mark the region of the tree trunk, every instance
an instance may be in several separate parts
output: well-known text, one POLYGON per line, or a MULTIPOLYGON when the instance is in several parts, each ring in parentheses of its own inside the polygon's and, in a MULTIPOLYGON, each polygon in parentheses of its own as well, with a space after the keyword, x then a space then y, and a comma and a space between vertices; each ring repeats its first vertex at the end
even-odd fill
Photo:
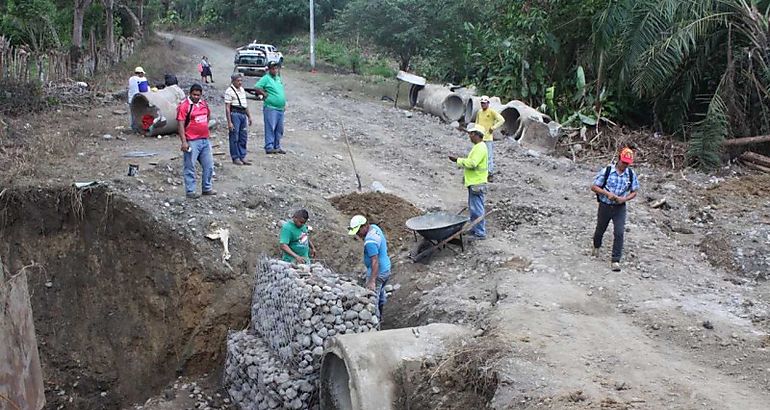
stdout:
POLYGON ((766 167, 770 167, 770 157, 759 154, 752 152, 748 151, 745 152, 739 157, 742 161, 749 162, 766 167))
POLYGON ((138 0, 138 18, 141 24, 144 24, 143 17, 144 0, 138 0))
POLYGON ((111 63, 115 58, 115 46, 114 23, 114 0, 101 0, 105 10, 105 40, 106 50, 108 55, 108 59, 111 63))
POLYGON ((83 38, 83 21, 86 10, 90 5, 92 0, 74 0, 73 15, 72 45, 77 48, 82 48, 83 38))

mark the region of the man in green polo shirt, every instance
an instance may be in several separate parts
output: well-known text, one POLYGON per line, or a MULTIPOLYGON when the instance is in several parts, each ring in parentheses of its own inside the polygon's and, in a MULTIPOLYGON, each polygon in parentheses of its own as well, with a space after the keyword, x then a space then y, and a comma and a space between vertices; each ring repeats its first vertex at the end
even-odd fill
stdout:
POLYGON ((283 154, 287 153, 280 147, 280 141, 283 136, 284 130, 284 114, 286 102, 283 82, 279 72, 280 64, 271 61, 268 65, 268 73, 261 78, 255 85, 256 93, 264 98, 263 112, 263 116, 265 132, 265 152, 268 154, 283 154))
POLYGON ((309 218, 309 214, 307 210, 301 209, 294 213, 292 220, 285 222, 282 227, 279 240, 282 253, 282 259, 288 262, 301 264, 306 263, 310 263, 310 258, 315 256, 316 251, 310 239, 306 223, 309 218))

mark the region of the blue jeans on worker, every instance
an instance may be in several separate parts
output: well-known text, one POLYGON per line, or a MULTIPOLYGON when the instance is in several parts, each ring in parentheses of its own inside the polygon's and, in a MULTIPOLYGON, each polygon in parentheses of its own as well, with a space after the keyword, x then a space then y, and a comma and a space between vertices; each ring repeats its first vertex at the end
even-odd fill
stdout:
POLYGON ((494 141, 484 141, 487 148, 488 154, 488 161, 487 166, 489 174, 493 173, 494 169, 494 141))
POLYGON ((613 223, 613 231, 614 235, 612 253, 612 262, 620 262, 624 244, 624 233, 626 217, 626 204, 616 205, 610 205, 599 201, 599 206, 597 214, 597 223, 593 239, 593 244, 594 248, 601 248, 603 236, 611 220, 613 223))
POLYGON ((284 111, 268 107, 263 107, 263 116, 265 132, 265 151, 276 150, 281 149, 280 141, 283 136, 284 130, 284 111))
MULTIPOLYGON (((473 185, 468 187, 468 207, 470 215, 470 220, 474 221, 485 214, 484 202, 486 186, 482 184, 478 185, 473 185)), ((476 226, 472 228, 471 232, 474 236, 482 238, 486 237, 485 220, 483 219, 476 226)))
POLYGON ((247 152, 248 130, 248 116, 244 113, 231 111, 231 121, 233 125, 233 129, 229 130, 229 143, 230 155, 232 160, 241 159, 245 159, 247 152))
POLYGON ((376 294, 378 298, 377 311, 377 316, 381 321, 382 317, 382 312, 385 304, 387 300, 387 294, 385 288, 389 278, 390 272, 385 272, 388 276, 383 279, 379 274, 376 280, 375 294, 376 294))
POLYGON ((212 190, 212 183, 213 167, 214 163, 210 141, 207 137, 202 139, 190 140, 187 141, 190 147, 190 152, 184 152, 184 181, 186 193, 194 193, 196 190, 196 162, 200 163, 202 170, 202 191, 207 192, 212 190))

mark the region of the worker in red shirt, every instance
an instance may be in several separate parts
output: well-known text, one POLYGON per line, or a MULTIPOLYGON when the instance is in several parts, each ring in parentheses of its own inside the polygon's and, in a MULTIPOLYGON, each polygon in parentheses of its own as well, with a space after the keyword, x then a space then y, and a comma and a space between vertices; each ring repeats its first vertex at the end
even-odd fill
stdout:
POLYGON ((184 154, 184 169, 183 174, 186 193, 187 198, 197 199, 201 196, 196 191, 196 172, 195 165, 196 161, 200 163, 202 168, 202 195, 216 195, 216 191, 212 190, 213 160, 212 150, 209 138, 209 130, 208 126, 210 115, 210 109, 202 97, 202 87, 198 84, 192 84, 189 93, 189 97, 182 101, 177 108, 178 133, 181 140, 181 149, 184 154))

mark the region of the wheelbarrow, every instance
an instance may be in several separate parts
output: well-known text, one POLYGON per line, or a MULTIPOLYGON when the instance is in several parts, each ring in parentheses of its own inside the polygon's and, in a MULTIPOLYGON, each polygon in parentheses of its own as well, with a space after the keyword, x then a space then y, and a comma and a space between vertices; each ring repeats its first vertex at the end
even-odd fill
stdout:
POLYGON ((424 238, 423 242, 418 244, 417 248, 412 254, 411 259, 416 262, 422 259, 441 247, 445 247, 449 243, 453 241, 458 242, 463 252, 464 250, 464 243, 462 235, 467 232, 480 222, 484 217, 493 211, 489 211, 485 216, 480 217, 473 221, 469 222, 469 218, 462 215, 443 212, 429 213, 424 215, 413 217, 406 221, 406 227, 414 232, 417 241, 417 233, 424 238))

